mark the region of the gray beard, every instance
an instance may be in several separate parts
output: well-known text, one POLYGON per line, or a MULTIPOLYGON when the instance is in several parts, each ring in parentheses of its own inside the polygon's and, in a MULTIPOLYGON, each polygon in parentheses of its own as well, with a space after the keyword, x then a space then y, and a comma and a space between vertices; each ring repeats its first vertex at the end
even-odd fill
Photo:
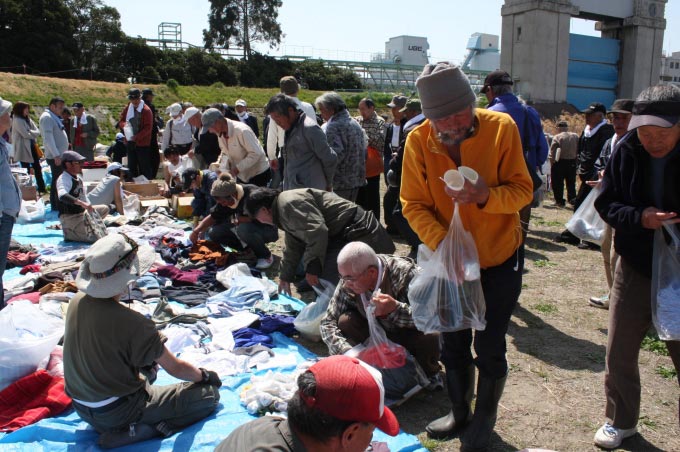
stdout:
POLYGON ((471 126, 462 137, 458 138, 452 136, 446 132, 437 132, 436 136, 438 141, 439 141, 446 146, 453 146, 458 145, 474 133, 474 126, 471 126))

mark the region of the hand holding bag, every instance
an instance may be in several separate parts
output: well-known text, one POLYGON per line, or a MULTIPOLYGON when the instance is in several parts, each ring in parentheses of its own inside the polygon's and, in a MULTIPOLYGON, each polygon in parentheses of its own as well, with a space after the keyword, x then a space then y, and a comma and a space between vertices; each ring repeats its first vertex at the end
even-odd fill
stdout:
POLYGON ((660 339, 667 341, 675 341, 680 340, 680 234, 676 225, 665 222, 663 227, 656 230, 654 240, 652 279, 652 319, 660 339), (664 229, 669 237, 667 241, 664 229))
POLYGON ((486 325, 485 316, 486 305, 482 288, 479 259, 473 237, 463 226, 459 211, 459 207, 456 202, 448 232, 433 254, 420 252, 418 261, 421 271, 414 277, 409 286, 409 298, 414 322, 417 328, 426 334, 437 332, 451 332, 471 328, 484 331, 486 325))
POLYGON ((567 229, 573 234, 580 239, 602 245, 606 228, 606 224, 595 208, 594 204, 601 191, 599 187, 594 187, 570 219, 566 224, 567 229))
POLYGON ((370 300, 365 300, 365 296, 361 296, 364 307, 369 328, 369 338, 363 343, 364 347, 357 357, 375 368, 381 373, 385 390, 385 404, 389 406, 400 403, 417 392, 428 384, 428 380, 424 372, 411 353, 402 346, 389 340, 384 330, 380 325, 375 316, 375 304, 370 300))

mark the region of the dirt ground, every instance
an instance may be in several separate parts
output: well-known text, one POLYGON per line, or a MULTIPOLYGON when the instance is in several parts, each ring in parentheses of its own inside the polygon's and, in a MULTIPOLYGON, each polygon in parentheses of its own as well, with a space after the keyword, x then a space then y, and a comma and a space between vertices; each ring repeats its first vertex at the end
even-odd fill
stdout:
MULTIPOLYGON (((496 431, 492 438, 492 450, 513 451, 529 447, 568 451, 600 450, 592 444, 593 435, 604 419, 605 396, 603 388, 608 312, 588 306, 587 298, 606 294, 606 283, 600 252, 553 242, 552 238, 562 230, 572 211, 554 206, 552 200, 547 200, 544 206, 533 210, 527 245, 523 291, 510 323, 507 341, 510 372, 500 406, 496 431)), ((619 450, 634 451, 680 451, 680 431, 678 427, 678 376, 669 376, 673 367, 670 357, 642 349, 640 357, 640 369, 642 381, 642 402, 639 434, 625 441, 619 450)), ((427 438, 425 427, 432 420, 447 413, 450 406, 445 391, 429 392, 422 391, 394 410, 404 431, 418 436, 425 447, 438 452, 459 450, 460 440, 436 441, 427 438)), ((299 339, 299 342, 321 356, 327 356, 325 345, 299 339)), ((409 248, 397 239, 397 254, 406 255, 409 248)), ((273 247, 274 255, 281 257, 282 237, 273 247)), ((273 276, 278 274, 279 259, 268 273, 273 276)), ((313 297, 309 292, 300 296, 309 302, 313 297)))

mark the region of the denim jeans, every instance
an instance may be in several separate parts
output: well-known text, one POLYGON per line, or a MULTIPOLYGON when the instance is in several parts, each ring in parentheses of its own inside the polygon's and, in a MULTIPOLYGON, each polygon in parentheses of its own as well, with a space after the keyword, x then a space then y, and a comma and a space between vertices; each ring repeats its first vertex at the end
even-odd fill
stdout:
POLYGON ((2 217, 0 221, 0 291, 3 295, 0 304, 0 309, 5 308, 4 292, 2 280, 7 260, 13 226, 15 222, 15 218, 7 214, 2 214, 2 217))

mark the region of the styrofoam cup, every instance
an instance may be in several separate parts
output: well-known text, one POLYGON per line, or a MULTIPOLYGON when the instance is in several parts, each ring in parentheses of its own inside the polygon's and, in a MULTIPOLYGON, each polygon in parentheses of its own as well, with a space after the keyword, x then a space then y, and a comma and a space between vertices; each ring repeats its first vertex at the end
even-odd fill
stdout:
POLYGON ((476 183, 479 177, 478 173, 473 169, 469 167, 463 166, 458 167, 458 171, 465 179, 469 180, 472 184, 476 183))
POLYGON ((453 169, 445 172, 443 178, 444 181, 450 189, 458 191, 462 189, 464 185, 465 179, 462 174, 458 171, 453 169))

